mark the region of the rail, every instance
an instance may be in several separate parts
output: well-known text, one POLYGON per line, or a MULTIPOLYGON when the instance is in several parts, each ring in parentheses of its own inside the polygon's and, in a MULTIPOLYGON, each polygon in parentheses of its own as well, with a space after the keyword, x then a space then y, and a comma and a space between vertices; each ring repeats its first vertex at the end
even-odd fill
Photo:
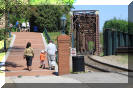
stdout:
POLYGON ((46 28, 45 27, 43 33, 47 41, 47 44, 49 40, 51 40, 50 36, 49 36, 46 28))
MULTIPOLYGON (((44 28, 43 34, 48 44, 49 39, 50 41, 51 39, 48 33, 46 28, 44 28)), ((56 52, 56 61, 58 64, 58 52, 56 52)))

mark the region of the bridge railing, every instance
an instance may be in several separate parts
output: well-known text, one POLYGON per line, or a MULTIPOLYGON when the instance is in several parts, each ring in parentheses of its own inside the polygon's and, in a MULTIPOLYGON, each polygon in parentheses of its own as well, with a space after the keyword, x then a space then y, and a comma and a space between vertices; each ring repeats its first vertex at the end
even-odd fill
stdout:
POLYGON ((123 52, 124 49, 125 51, 126 52, 128 51, 126 49, 129 47, 133 47, 133 41, 132 43, 133 39, 133 34, 126 33, 118 31, 115 31, 111 29, 105 29, 104 34, 103 41, 104 39, 104 55, 106 56, 111 55, 115 55, 118 51, 121 52, 119 51, 123 52))

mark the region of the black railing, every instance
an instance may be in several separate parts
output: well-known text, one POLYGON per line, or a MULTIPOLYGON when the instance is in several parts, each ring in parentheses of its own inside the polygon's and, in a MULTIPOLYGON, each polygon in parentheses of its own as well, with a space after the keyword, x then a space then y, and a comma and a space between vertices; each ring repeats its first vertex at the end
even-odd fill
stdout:
POLYGON ((46 28, 45 27, 43 33, 46 39, 47 43, 48 43, 49 40, 51 40, 50 36, 49 36, 46 28))
MULTIPOLYGON (((48 33, 46 28, 44 28, 43 34, 48 44, 49 40, 51 40, 51 39, 48 33)), ((56 52, 56 61, 58 65, 58 52, 56 52)))

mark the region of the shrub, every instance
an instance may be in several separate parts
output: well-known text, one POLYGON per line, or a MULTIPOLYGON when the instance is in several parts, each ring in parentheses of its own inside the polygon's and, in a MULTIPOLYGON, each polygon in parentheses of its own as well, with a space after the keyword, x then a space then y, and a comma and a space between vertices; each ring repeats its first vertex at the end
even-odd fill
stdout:
POLYGON ((4 29, 0 29, 0 41, 4 39, 4 29))

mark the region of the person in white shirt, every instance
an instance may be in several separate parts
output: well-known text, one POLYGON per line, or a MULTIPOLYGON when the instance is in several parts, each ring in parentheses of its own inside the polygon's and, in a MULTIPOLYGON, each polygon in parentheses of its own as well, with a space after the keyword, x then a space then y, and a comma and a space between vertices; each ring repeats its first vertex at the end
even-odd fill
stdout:
POLYGON ((26 23, 27 27, 27 30, 30 31, 30 26, 29 22, 26 23))
POLYGON ((56 59, 55 61, 56 53, 57 49, 55 44, 51 42, 53 41, 50 40, 48 45, 47 46, 45 51, 47 52, 48 59, 49 69, 52 70, 50 69, 55 69, 56 59))
POLYGON ((24 21, 22 24, 22 31, 25 31, 26 29, 26 23, 24 21))

